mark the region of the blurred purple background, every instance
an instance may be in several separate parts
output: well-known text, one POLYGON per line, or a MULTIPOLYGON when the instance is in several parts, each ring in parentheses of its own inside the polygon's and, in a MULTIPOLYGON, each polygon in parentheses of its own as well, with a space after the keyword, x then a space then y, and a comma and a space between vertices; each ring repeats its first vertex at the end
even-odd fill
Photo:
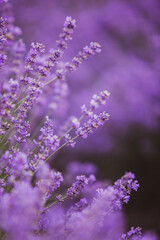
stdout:
POLYGON ((55 42, 61 30, 65 17, 70 15, 76 19, 77 23, 77 28, 73 36, 73 40, 69 47, 65 53, 65 59, 70 60, 86 45, 91 41, 96 41, 100 43, 102 47, 102 53, 90 59, 82 65, 78 71, 67 76, 70 89, 66 111, 61 117, 65 119, 71 115, 80 116, 80 107, 83 103, 87 104, 94 93, 98 93, 105 88, 112 94, 105 108, 111 115, 109 122, 95 133, 84 140, 79 140, 74 150, 66 149, 57 156, 57 168, 65 167, 67 161, 76 160, 84 162, 92 161, 98 166, 99 170, 98 177, 101 179, 105 178, 114 180, 122 175, 126 171, 133 171, 140 182, 141 187, 138 192, 132 198, 131 202, 126 208, 129 225, 140 226, 146 229, 153 229, 160 232, 159 205, 160 199, 159 188, 160 180, 159 173, 160 165, 159 161, 160 153, 160 121, 160 37, 160 1, 156 0, 86 0, 77 1, 75 0, 20 0, 13 0, 16 24, 22 28, 24 39, 28 47, 32 41, 44 42, 47 49, 56 47, 55 42))

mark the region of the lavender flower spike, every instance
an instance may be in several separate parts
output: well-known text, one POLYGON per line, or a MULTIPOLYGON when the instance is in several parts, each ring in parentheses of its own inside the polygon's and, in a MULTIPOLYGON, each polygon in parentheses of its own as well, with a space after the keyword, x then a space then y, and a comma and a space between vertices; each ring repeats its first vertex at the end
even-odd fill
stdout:
POLYGON ((110 94, 107 90, 103 90, 105 91, 101 91, 99 95, 95 94, 93 95, 91 100, 90 103, 89 107, 88 109, 84 103, 81 107, 81 111, 82 113, 83 114, 87 116, 93 116, 93 111, 98 108, 102 105, 105 105, 107 99, 109 98, 110 94))
POLYGON ((73 197, 78 195, 81 191, 88 183, 88 179, 83 175, 79 176, 77 176, 76 179, 77 181, 74 183, 73 184, 68 190, 67 193, 67 197, 69 198, 73 198, 73 197))
POLYGON ((78 136, 82 136, 83 138, 87 138, 87 136, 91 133, 93 133, 93 129, 97 128, 102 125, 105 124, 103 123, 109 119, 109 114, 105 112, 103 112, 98 115, 94 114, 94 116, 85 123, 83 127, 79 127, 76 132, 76 133, 78 136))
POLYGON ((140 239, 142 234, 141 230, 142 229, 138 227, 134 229, 135 228, 131 227, 131 230, 126 233, 128 234, 122 234, 121 238, 118 240, 136 240, 140 239))
POLYGON ((78 56, 73 58, 71 62, 67 62, 65 66, 66 73, 68 71, 70 71, 71 72, 76 70, 82 62, 88 58, 89 56, 94 55, 101 52, 101 45, 99 43, 95 42, 91 42, 89 46, 86 46, 84 47, 82 52, 79 52, 78 56))
POLYGON ((124 176, 120 179, 119 179, 115 182, 114 187, 117 191, 118 195, 120 196, 119 198, 122 204, 123 203, 128 203, 129 199, 130 199, 130 194, 132 190, 138 191, 137 190, 139 187, 138 181, 137 180, 133 180, 135 179, 135 175, 134 174, 130 172, 126 172, 124 176))
POLYGON ((64 23, 63 31, 62 32, 59 36, 60 36, 60 38, 57 42, 58 48, 62 50, 66 49, 68 45, 68 41, 71 40, 72 40, 72 36, 74 28, 76 27, 76 23, 75 19, 73 19, 70 17, 66 17, 66 19, 64 23))
POLYGON ((45 50, 45 46, 43 44, 36 42, 38 43, 31 43, 31 47, 28 55, 26 59, 27 66, 24 68, 26 68, 26 72, 27 74, 31 72, 33 69, 32 70, 33 65, 36 61, 36 59, 39 54, 44 52, 45 50))
POLYGON ((5 53, 4 44, 7 40, 6 35, 7 31, 6 24, 5 18, 4 20, 1 16, 0 21, 0 68, 2 67, 7 59, 7 57, 5 53))

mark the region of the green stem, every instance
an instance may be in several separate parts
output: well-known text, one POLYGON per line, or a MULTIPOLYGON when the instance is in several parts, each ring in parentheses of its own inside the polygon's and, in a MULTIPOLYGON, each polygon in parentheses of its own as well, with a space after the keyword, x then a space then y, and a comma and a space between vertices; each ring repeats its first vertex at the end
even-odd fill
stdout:
POLYGON ((23 93, 24 85, 24 83, 23 83, 20 93, 17 99, 16 106, 15 104, 15 109, 13 111, 15 110, 21 97, 23 93))
POLYGON ((12 131, 13 130, 12 126, 14 125, 11 125, 11 126, 8 130, 7 132, 2 139, 0 143, 0 147, 4 145, 3 144, 12 131))
MULTIPOLYGON (((62 145, 48 157, 45 161, 46 162, 58 151, 66 145, 67 145, 67 142, 66 142, 62 145)), ((71 139, 71 141, 72 141, 79 137, 77 134, 76 136, 71 139)))
MULTIPOLYGON (((43 213, 49 209, 51 207, 57 203, 59 202, 57 201, 55 201, 49 205, 44 209, 42 213, 43 213)), ((61 198, 60 201, 64 201, 67 197, 68 196, 65 196, 61 198)))
MULTIPOLYGON (((15 113, 24 102, 29 95, 27 94, 19 103, 18 107, 14 110, 15 113)), ((53 79, 52 79, 43 85, 43 87, 44 87, 51 83, 57 79, 57 77, 53 79)))
POLYGON ((12 114, 14 114, 21 106, 25 101, 29 95, 26 95, 19 103, 17 107, 13 112, 12 114))
POLYGON ((57 77, 53 79, 52 79, 49 81, 43 84, 45 85, 43 85, 44 87, 58 79, 57 77))

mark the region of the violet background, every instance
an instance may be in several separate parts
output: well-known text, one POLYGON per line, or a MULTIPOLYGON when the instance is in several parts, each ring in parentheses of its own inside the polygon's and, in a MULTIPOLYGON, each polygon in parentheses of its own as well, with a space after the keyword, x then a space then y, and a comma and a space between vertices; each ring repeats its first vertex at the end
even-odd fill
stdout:
POLYGON ((159 187, 160 181, 159 173, 160 139, 160 125, 159 121, 160 115, 160 71, 159 67, 160 59, 160 2, 157 0, 111 0, 105 1, 99 0, 65 0, 61 1, 55 0, 13 0, 16 24, 22 28, 23 32, 23 37, 28 47, 32 41, 43 42, 48 49, 55 46, 55 41, 57 38, 64 20, 67 15, 76 18, 77 24, 77 28, 73 36, 73 40, 65 54, 67 60, 69 60, 80 50, 91 41, 98 41, 102 46, 102 53, 94 57, 81 66, 79 70, 68 77, 70 92, 68 98, 68 103, 65 107, 65 113, 62 105, 62 119, 66 119, 68 116, 73 115, 79 116, 80 112, 80 107, 83 103, 87 103, 93 94, 105 89, 111 92, 111 96, 105 108, 111 115, 110 121, 95 133, 87 138, 87 140, 79 140, 74 150, 64 149, 57 157, 57 161, 51 164, 59 169, 65 168, 67 162, 75 160, 86 162, 90 161, 95 163, 98 167, 99 171, 98 176, 101 179, 110 179, 114 180, 123 175, 125 171, 133 171, 140 183, 141 187, 138 192, 131 197, 131 201, 125 209, 128 220, 128 225, 140 226, 144 229, 153 229, 160 233, 159 205, 160 199, 159 187))

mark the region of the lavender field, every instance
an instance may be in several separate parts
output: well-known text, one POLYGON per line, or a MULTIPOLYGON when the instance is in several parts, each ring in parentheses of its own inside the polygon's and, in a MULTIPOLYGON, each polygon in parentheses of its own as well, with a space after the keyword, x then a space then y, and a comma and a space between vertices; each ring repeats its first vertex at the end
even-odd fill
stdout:
POLYGON ((0 0, 0 239, 13 240, 151 240, 158 240, 160 236, 160 193, 159 189, 160 181, 160 42, 160 0, 154 0, 4 0, 0 0))

